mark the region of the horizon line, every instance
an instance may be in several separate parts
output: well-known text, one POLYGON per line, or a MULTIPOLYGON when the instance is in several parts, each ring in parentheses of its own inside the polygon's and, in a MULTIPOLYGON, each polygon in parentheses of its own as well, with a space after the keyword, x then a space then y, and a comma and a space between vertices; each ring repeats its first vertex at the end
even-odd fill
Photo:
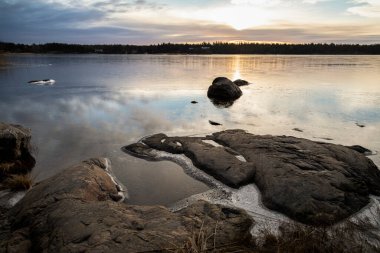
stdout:
POLYGON ((372 44, 370 43, 350 43, 328 42, 315 42, 297 43, 291 42, 269 41, 243 41, 245 40, 239 41, 240 40, 232 41, 217 41, 186 42, 160 42, 148 44, 139 44, 117 43, 112 44, 110 43, 97 43, 93 44, 89 43, 83 43, 61 42, 56 42, 34 43, 26 43, 16 42, 0 41, 0 44, 8 44, 31 45, 40 45, 57 44, 70 45, 74 45, 95 46, 93 45, 102 46, 110 46, 114 45, 131 46, 149 46, 170 45, 168 44, 175 45, 205 45, 203 44, 212 45, 218 44, 241 45, 255 45, 259 44, 266 45, 339 45, 362 46, 373 46, 380 45, 377 41, 372 44))

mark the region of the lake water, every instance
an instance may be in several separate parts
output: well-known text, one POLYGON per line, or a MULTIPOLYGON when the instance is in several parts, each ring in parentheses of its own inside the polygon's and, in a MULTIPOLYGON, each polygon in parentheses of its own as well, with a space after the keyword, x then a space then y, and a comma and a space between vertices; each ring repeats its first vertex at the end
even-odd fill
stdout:
MULTIPOLYGON (((32 172, 37 181, 51 176, 68 166, 91 157, 103 156, 110 158, 116 175, 128 188, 130 195, 129 203, 140 204, 169 204, 191 195, 205 191, 208 187, 185 174, 179 166, 170 162, 148 162, 130 156, 119 150, 122 146, 135 142, 145 135, 163 132, 169 135, 186 135, 205 134, 225 129, 240 128, 256 134, 288 135, 347 145, 358 144, 380 152, 380 56, 323 56, 227 55, 196 56, 180 55, 0 55, 0 121, 21 124, 32 129, 33 143, 36 148, 37 165, 32 172), (225 76, 232 79, 241 78, 250 81, 251 85, 242 88, 244 95, 229 108, 217 108, 206 98, 207 89, 214 77, 225 76), (29 80, 53 78, 57 82, 51 86, 40 86, 28 84, 29 80), (209 120, 219 122, 223 126, 211 126, 209 120), (190 104, 195 99, 199 104, 190 104), (297 127, 304 132, 294 131, 297 127)), ((380 166, 380 154, 369 157, 380 166)))

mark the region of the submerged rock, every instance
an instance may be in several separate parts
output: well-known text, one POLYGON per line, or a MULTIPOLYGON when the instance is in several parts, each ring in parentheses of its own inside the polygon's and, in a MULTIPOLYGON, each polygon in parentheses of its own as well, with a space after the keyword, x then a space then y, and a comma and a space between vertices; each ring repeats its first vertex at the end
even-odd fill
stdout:
POLYGON ((208 88, 207 96, 211 99, 222 101, 231 101, 238 99, 242 94, 242 92, 238 86, 226 77, 219 77, 213 80, 212 85, 208 88))
POLYGON ((35 160, 31 153, 31 146, 30 142, 31 138, 31 134, 30 130, 23 127, 19 125, 8 124, 0 122, 0 180, 1 180, 12 174, 25 174, 31 171, 35 164, 35 160))
MULTIPOLYGON (((270 209, 281 212, 298 221, 309 224, 322 225, 335 223, 358 211, 369 203, 369 194, 380 195, 380 172, 372 161, 363 155, 345 146, 312 141, 305 139, 285 136, 255 135, 247 133, 242 130, 227 130, 204 137, 169 137, 163 134, 153 135, 142 140, 146 147, 140 147, 148 157, 151 150, 155 149, 177 154, 183 154, 192 160, 194 165, 229 186, 237 188, 250 183, 255 183, 261 192, 263 204, 270 209), (205 142, 206 138, 224 146, 215 146, 205 142), (181 143, 180 147, 175 143, 181 143)), ((123 147, 128 151, 132 146, 123 147)))
POLYGON ((115 202, 112 196, 118 193, 116 185, 106 172, 107 165, 104 159, 92 159, 67 169, 60 173, 40 183, 27 193, 25 197, 14 207, 10 210, 8 232, 0 234, 0 252, 6 251, 13 252, 158 252, 179 250, 192 238, 202 233, 205 237, 204 242, 209 247, 217 247, 227 244, 237 243, 242 244, 248 242, 251 236, 249 232, 253 223, 250 217, 243 211, 233 209, 200 201, 176 212, 172 212, 168 208, 161 206, 142 206, 128 205, 123 202, 115 202))

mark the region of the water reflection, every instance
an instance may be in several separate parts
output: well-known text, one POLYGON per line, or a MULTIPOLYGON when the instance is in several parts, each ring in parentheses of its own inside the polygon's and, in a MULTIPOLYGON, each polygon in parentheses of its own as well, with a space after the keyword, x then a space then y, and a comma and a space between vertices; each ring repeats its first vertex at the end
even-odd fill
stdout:
MULTIPOLYGON (((380 152, 380 92, 380 57, 376 56, 158 56, 147 55, 121 56, 32 56, 10 56, 6 61, 12 64, 0 73, 0 120, 22 124, 33 129, 33 143, 38 147, 37 165, 33 173, 40 179, 50 176, 69 165, 90 157, 101 156, 110 157, 116 174, 129 189, 133 203, 157 203, 166 204, 192 194, 204 191, 207 187, 185 175, 177 165, 168 162, 150 163, 127 156, 119 148, 135 141, 142 136, 162 132, 172 135, 186 135, 203 134, 231 128, 241 128, 257 134, 291 135, 317 140, 329 141, 349 145, 358 144, 380 152), (223 109, 216 108, 206 97, 207 89, 214 78, 221 75, 233 79, 242 77, 253 82, 253 85, 241 87, 244 95, 231 106, 223 109), (57 80, 56 85, 51 87, 38 87, 27 85, 25 81, 47 77, 57 80), (222 127, 210 125, 209 120, 221 123, 222 127), (292 128, 300 128, 304 132, 295 132, 292 128), (356 126, 357 122, 366 126, 362 128, 356 126), (199 103, 190 104, 194 99, 199 103)), ((380 159, 377 155, 370 157, 380 166, 380 159)))
POLYGON ((230 107, 234 104, 235 100, 231 100, 227 101, 223 100, 211 99, 210 100, 213 104, 215 107, 220 108, 226 108, 230 107))

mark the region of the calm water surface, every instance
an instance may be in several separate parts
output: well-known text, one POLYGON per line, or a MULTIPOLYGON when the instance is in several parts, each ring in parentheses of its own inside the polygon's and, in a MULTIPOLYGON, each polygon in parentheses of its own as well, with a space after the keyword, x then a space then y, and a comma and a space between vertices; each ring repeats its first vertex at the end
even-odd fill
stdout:
MULTIPOLYGON (((37 180, 47 178, 68 166, 90 157, 106 156, 110 158, 116 175, 128 188, 131 196, 130 203, 141 204, 168 204, 193 194, 205 191, 208 187, 186 175, 179 166, 169 162, 146 162, 123 153, 119 148, 136 141, 146 135, 162 132, 172 135, 204 134, 231 128, 241 128, 257 134, 290 135, 346 145, 359 144, 371 149, 380 151, 380 56, 238 56, 104 55, 1 55, 0 60, 0 121, 21 124, 32 129, 33 143, 36 147, 37 164, 33 172, 37 180), (243 88, 244 95, 229 108, 217 108, 207 99, 206 92, 213 79, 218 76, 246 79, 254 84, 243 88), (53 78, 57 81, 53 86, 37 86, 28 84, 28 80, 53 78), (223 126, 211 126, 207 120, 219 121, 223 126), (304 132, 296 132, 292 128, 299 128, 304 132), (195 99, 199 104, 190 104, 195 99), (366 125, 359 128, 356 123, 366 125)), ((379 167, 380 155, 375 155, 371 157, 379 167)))

